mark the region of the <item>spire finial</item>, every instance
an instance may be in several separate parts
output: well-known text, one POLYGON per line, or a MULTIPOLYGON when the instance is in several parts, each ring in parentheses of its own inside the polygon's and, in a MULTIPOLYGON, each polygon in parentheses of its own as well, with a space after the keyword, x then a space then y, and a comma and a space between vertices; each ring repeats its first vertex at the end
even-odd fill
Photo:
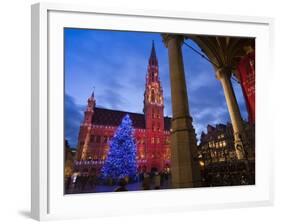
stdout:
POLYGON ((93 86, 93 88, 92 92, 91 97, 94 98, 94 94, 95 86, 93 86))
POLYGON ((152 47, 151 52, 150 59, 152 59, 156 60, 157 59, 156 54, 154 42, 154 40, 152 40, 152 47))

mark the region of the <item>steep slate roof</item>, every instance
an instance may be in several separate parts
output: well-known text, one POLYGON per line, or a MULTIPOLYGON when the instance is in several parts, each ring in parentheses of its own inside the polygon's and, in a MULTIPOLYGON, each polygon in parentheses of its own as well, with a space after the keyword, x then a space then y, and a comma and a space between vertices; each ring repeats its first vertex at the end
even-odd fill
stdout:
MULTIPOLYGON (((97 125, 110 126, 119 126, 123 118, 126 114, 130 114, 129 115, 132 120, 134 128, 145 129, 145 118, 144 114, 134 113, 122 111, 108 109, 95 107, 94 111, 93 120, 93 124, 97 125)), ((165 116, 164 121, 164 129, 166 130, 170 130, 171 122, 171 118, 165 116)))

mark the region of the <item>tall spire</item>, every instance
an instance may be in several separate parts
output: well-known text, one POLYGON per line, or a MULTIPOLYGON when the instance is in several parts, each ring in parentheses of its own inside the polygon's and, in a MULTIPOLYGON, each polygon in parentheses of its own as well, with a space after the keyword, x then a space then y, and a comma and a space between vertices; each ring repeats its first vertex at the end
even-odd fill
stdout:
POLYGON ((152 40, 152 47, 150 56, 149 63, 151 65, 158 65, 158 61, 157 58, 154 44, 154 40, 152 40))
POLYGON ((161 83, 159 77, 158 65, 158 61, 154 44, 154 41, 152 41, 152 45, 151 52, 148 65, 146 79, 146 87, 144 97, 144 111, 147 111, 146 106, 149 105, 163 106, 163 91, 161 85, 161 83))
POLYGON ((150 58, 156 58, 156 53, 154 44, 154 40, 152 40, 152 48, 150 58))
POLYGON ((91 97, 94 98, 96 98, 94 96, 94 92, 95 88, 94 86, 92 92, 91 97))
POLYGON ((88 103, 86 111, 93 111, 95 107, 96 103, 94 92, 94 87, 93 90, 89 98, 88 99, 88 103))

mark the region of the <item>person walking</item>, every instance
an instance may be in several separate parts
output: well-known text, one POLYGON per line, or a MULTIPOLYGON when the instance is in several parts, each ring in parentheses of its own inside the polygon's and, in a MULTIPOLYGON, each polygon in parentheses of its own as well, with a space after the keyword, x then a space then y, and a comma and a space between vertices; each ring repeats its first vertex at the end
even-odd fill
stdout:
POLYGON ((142 186, 143 190, 150 190, 150 175, 148 173, 144 172, 143 177, 143 182, 142 186))
POLYGON ((154 189, 160 189, 161 182, 161 178, 159 173, 156 171, 154 174, 154 189))
POLYGON ((119 186, 113 191, 117 192, 128 191, 127 187, 126 189, 127 181, 123 178, 121 178, 118 183, 119 186))

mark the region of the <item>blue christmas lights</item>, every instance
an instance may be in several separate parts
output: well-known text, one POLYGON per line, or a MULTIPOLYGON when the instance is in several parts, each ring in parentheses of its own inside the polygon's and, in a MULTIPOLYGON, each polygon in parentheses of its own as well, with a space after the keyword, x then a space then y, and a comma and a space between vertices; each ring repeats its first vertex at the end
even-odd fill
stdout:
POLYGON ((132 125, 132 121, 127 113, 123 119, 120 125, 117 129, 110 143, 110 148, 104 165, 101 171, 102 177, 106 178, 104 179, 110 178, 113 180, 117 180, 121 178, 128 178, 126 177, 134 178, 137 172, 136 150, 136 146, 134 136, 134 131, 132 125))

